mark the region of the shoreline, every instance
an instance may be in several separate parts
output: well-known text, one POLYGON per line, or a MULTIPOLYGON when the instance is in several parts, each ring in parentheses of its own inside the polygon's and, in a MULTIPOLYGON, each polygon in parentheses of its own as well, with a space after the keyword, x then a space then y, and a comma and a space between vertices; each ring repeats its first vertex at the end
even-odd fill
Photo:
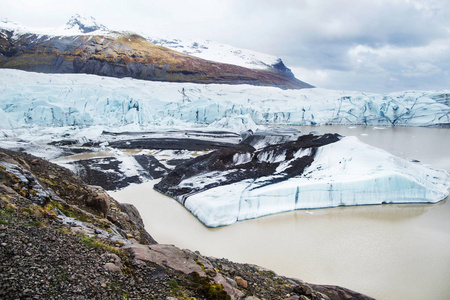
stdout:
POLYGON ((287 300, 304 299, 326 299, 331 300, 350 299, 372 300, 372 298, 343 287, 318 285, 278 275, 264 268, 205 256, 190 250, 183 250, 175 246, 158 244, 145 229, 139 213, 133 205, 119 203, 105 193, 103 188, 87 185, 68 170, 32 155, 0 149, 0 191, 0 287, 0 297, 7 299, 28 298, 33 295, 47 299, 118 299, 129 298, 138 299, 149 298, 161 300, 176 299, 213 299, 236 300, 281 299, 287 300))
POLYGON ((225 257, 233 261, 259 265, 272 270, 278 274, 320 284, 333 284, 346 287, 380 299, 396 299, 403 298, 407 290, 414 291, 418 298, 431 295, 429 290, 423 291, 423 284, 442 287, 439 291, 435 291, 434 299, 445 299, 445 295, 450 295, 450 288, 446 283, 450 278, 450 273, 446 265, 438 262, 450 261, 450 256, 444 254, 450 242, 450 232, 445 232, 438 221, 450 213, 450 203, 447 199, 435 204, 394 204, 370 206, 343 207, 324 209, 293 211, 240 222, 220 228, 207 228, 176 201, 152 189, 154 181, 132 186, 109 194, 119 202, 123 201, 135 205, 140 212, 146 228, 159 243, 176 245, 177 247, 200 251, 204 256, 225 257))

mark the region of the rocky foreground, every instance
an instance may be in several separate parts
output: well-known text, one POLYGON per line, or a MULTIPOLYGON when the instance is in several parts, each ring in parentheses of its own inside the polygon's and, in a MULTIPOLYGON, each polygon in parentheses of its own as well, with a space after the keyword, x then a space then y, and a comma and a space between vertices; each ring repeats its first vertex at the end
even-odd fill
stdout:
POLYGON ((233 263, 225 259, 205 257, 199 253, 180 249, 172 245, 159 245, 145 230, 138 211, 132 205, 120 204, 106 194, 102 188, 87 185, 68 170, 27 154, 0 149, 0 299, 204 299, 372 299, 364 295, 340 287, 309 284, 297 279, 282 277, 269 270, 253 265, 233 263))

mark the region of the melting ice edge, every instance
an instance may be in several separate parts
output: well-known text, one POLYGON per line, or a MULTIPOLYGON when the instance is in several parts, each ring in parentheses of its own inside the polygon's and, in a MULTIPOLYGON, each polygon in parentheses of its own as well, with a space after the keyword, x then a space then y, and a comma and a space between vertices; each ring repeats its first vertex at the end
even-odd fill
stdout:
POLYGON ((336 134, 315 135, 287 134, 264 132, 257 132, 234 147, 217 150, 179 165, 155 185, 155 189, 175 199, 183 205, 204 224, 209 227, 225 226, 239 221, 287 211, 342 206, 394 203, 434 203, 447 198, 450 185, 450 177, 447 172, 412 163, 392 155, 385 151, 360 142, 356 137, 343 137, 336 134))

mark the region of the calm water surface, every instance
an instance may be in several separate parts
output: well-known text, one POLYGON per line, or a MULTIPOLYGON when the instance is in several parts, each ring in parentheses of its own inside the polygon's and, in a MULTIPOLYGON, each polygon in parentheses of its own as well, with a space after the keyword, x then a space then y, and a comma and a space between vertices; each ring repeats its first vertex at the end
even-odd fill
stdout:
MULTIPOLYGON (((111 193, 117 200, 134 204, 139 209, 147 229, 159 243, 175 244, 180 247, 199 251, 204 255, 227 258, 234 261, 257 264, 273 270, 279 274, 298 278, 313 283, 341 285, 379 299, 450 299, 450 205, 448 200, 435 204, 385 205, 335 208, 327 209, 295 211, 237 223, 230 226, 213 229, 206 228, 182 206, 175 201, 158 193, 152 189, 154 181, 132 186, 118 192, 111 193)), ((321 133, 330 132, 357 136, 364 142, 384 149, 398 156, 450 171, 450 129, 430 128, 387 128, 332 126, 317 127, 297 127, 304 132, 317 131, 321 133)))

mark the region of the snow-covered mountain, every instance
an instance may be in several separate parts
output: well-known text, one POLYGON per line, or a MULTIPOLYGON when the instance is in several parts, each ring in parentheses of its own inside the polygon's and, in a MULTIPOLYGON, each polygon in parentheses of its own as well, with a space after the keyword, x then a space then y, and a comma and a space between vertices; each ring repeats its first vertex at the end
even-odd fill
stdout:
POLYGON ((433 126, 450 124, 450 90, 436 91, 409 91, 384 94, 376 94, 319 89, 283 90, 272 87, 259 87, 248 85, 202 84, 153 82, 128 78, 121 79, 79 74, 44 74, 14 70, 0 69, 0 127, 5 129, 36 126, 117 126, 133 124, 140 126, 160 125, 165 126, 204 126, 225 127, 237 132, 248 129, 254 129, 256 125, 284 124, 288 125, 357 124, 379 126, 433 126))
POLYGON ((66 36, 89 35, 111 35, 117 34, 117 32, 110 30, 105 26, 99 23, 92 17, 82 16, 78 14, 72 16, 68 22, 62 26, 49 28, 29 27, 5 18, 0 20, 0 31, 3 35, 7 31, 11 33, 11 37, 16 39, 25 34, 33 34, 49 36, 66 36))
POLYGON ((48 73, 82 73, 116 77, 128 77, 156 81, 208 83, 246 84, 281 87, 287 89, 307 88, 312 86, 297 79, 281 60, 275 57, 216 43, 205 41, 200 44, 193 42, 186 46, 178 40, 166 40, 155 38, 147 38, 135 33, 124 31, 113 31, 98 23, 91 17, 87 18, 76 15, 69 20, 66 25, 56 28, 30 28, 5 20, 0 21, 0 68, 9 68, 48 73))
POLYGON ((288 73, 292 72, 285 66, 281 59, 275 56, 245 49, 238 48, 230 45, 219 43, 209 40, 189 40, 173 39, 153 37, 146 37, 151 43, 159 45, 190 55, 198 57, 203 59, 240 66, 252 69, 271 70, 276 70, 288 73))
MULTIPOLYGON (((291 72, 284 65, 281 59, 275 56, 250 50, 239 48, 229 45, 209 40, 196 40, 186 39, 182 40, 177 38, 150 36, 144 34, 140 34, 153 44, 158 45, 180 52, 207 60, 223 63, 235 65, 251 69, 259 69, 263 70, 272 69, 284 70, 286 72, 291 72)), ((27 27, 15 22, 5 19, 0 19, 0 29, 11 31, 17 37, 24 34, 30 33, 34 33, 42 35, 55 36, 91 35, 118 36, 120 32, 108 29, 107 27, 99 23, 91 16, 86 16, 75 14, 65 25, 55 28, 41 28, 27 27)))
POLYGON ((97 22, 93 17, 81 16, 79 14, 75 14, 77 15, 72 16, 70 20, 65 24, 67 25, 63 28, 66 32, 75 30, 81 33, 82 34, 87 34, 91 33, 98 31, 108 32, 109 30, 104 25, 97 23, 97 22))

